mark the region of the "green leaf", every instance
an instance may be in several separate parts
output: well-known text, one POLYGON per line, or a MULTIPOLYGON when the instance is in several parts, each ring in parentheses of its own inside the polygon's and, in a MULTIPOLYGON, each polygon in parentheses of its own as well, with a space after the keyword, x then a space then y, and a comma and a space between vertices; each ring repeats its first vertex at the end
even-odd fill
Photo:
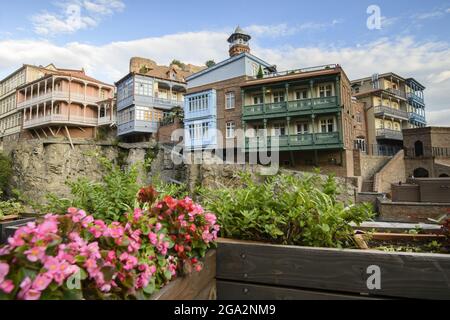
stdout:
POLYGON ((154 293, 156 288, 155 281, 154 277, 149 283, 149 285, 143 289, 145 293, 150 295, 154 293))

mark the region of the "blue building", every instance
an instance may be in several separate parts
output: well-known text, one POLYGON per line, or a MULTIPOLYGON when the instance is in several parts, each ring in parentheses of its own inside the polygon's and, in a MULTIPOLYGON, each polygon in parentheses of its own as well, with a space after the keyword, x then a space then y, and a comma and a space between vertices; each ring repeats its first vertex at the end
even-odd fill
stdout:
POLYGON ((238 27, 228 40, 229 44, 229 58, 209 68, 196 73, 186 78, 187 82, 187 92, 184 105, 185 125, 185 148, 193 150, 210 149, 222 150, 236 140, 235 131, 242 128, 242 98, 241 86, 249 79, 255 79, 260 71, 266 74, 276 71, 276 67, 258 58, 250 53, 249 41, 251 37, 238 27))
POLYGON ((117 91, 117 113, 118 137, 127 137, 137 140, 145 140, 153 136, 157 133, 159 124, 172 109, 183 106, 184 97, 183 96, 186 91, 186 86, 185 77, 189 74, 174 66, 166 67, 158 66, 150 60, 139 59, 150 62, 146 65, 140 65, 123 78, 116 83, 117 91))
POLYGON ((426 88, 421 84, 413 78, 408 78, 410 79, 406 79, 406 93, 408 101, 409 119, 412 128, 426 127, 427 123, 426 121, 424 91, 426 88))

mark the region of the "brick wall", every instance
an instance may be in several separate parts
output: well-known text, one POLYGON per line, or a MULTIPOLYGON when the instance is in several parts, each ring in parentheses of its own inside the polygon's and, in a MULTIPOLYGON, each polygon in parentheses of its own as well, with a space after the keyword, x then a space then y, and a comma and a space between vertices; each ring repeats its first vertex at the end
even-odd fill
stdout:
POLYGON ((386 201, 380 201, 378 204, 380 216, 379 217, 381 221, 392 222, 419 223, 430 223, 429 218, 433 219, 437 219, 450 212, 450 204, 438 204, 416 203, 405 203, 397 202, 397 203, 386 201))
POLYGON ((159 143, 165 144, 169 144, 179 142, 177 141, 172 141, 172 133, 176 130, 181 129, 183 128, 182 123, 178 120, 180 119, 175 119, 173 123, 167 125, 159 126, 157 134, 157 139, 159 143))

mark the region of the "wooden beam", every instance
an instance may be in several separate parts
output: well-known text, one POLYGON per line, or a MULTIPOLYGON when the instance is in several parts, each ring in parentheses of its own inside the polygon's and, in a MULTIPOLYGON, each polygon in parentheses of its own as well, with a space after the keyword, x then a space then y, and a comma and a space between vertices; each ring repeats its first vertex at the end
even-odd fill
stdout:
POLYGON ((82 127, 78 127, 80 131, 85 132, 86 132, 82 127))
POLYGON ((386 252, 374 250, 346 250, 265 244, 256 242, 244 242, 225 239, 221 239, 218 244, 217 253, 217 280, 231 281, 313 291, 317 290, 347 294, 361 294, 384 297, 422 299, 448 299, 450 295, 450 256, 441 254, 386 252), (370 266, 378 266, 381 287, 377 289, 369 288, 368 281, 372 274, 370 266))
POLYGON ((54 134, 57 135, 58 135, 59 131, 60 133, 61 127, 59 126, 56 133, 54 134))
POLYGON ((40 141, 41 139, 41 138, 39 134, 36 129, 33 129, 33 130, 37 136, 40 141))
POLYGON ((53 128, 49 127, 49 131, 51 132, 52 136, 55 136, 55 134, 52 129, 53 128))
POLYGON ((69 131, 67 127, 68 126, 64 126, 67 136, 71 145, 72 149, 74 149, 74 147, 72 139, 69 131))
POLYGON ((42 127, 41 130, 45 136, 47 139, 48 137, 48 136, 44 129, 42 127))

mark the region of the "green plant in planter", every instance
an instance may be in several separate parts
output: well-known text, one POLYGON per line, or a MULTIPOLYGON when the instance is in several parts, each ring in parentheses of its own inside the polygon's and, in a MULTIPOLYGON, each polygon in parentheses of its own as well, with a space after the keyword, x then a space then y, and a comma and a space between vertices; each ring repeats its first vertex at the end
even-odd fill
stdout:
POLYGON ((0 219, 4 218, 4 217, 20 215, 22 212, 23 214, 23 208, 22 204, 13 200, 9 200, 7 201, 0 201, 0 219))
POLYGON ((207 209, 217 214, 222 236, 236 239, 264 241, 279 244, 312 246, 313 247, 354 247, 353 232, 350 222, 358 224, 371 218, 373 214, 370 205, 347 205, 337 200, 339 189, 334 177, 329 177, 325 181, 317 174, 308 175, 302 178, 286 175, 281 175, 269 178, 262 184, 256 183, 246 173, 242 177, 243 186, 236 188, 224 187, 220 189, 210 190, 200 190, 200 194, 207 209))

